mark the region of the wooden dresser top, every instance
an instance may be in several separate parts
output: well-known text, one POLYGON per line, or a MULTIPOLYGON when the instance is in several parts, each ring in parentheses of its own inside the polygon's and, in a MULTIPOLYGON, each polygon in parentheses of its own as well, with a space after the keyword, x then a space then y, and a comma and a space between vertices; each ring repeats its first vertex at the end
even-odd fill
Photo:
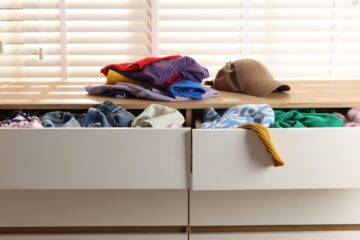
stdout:
POLYGON ((226 92, 220 92, 220 96, 199 101, 175 102, 161 102, 138 99, 119 99, 88 95, 84 89, 84 86, 95 83, 83 82, 40 82, 36 83, 20 82, 16 83, 6 82, 0 83, 0 109, 85 109, 102 103, 106 98, 121 106, 128 109, 142 109, 153 103, 156 103, 180 109, 204 109, 209 107, 222 108, 227 108, 234 105, 253 103, 268 103, 274 108, 341 108, 360 107, 360 81, 287 81, 291 86, 291 91, 284 93, 274 93, 265 98, 255 97, 238 93, 226 92))

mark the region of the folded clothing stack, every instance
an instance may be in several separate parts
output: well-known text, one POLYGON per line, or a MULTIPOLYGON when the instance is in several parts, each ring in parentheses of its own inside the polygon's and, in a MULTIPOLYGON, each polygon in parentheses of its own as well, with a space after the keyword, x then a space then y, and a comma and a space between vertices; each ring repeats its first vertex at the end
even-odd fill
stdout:
POLYGON ((110 96, 118 98, 125 98, 129 96, 159 101, 185 101, 193 99, 200 99, 209 97, 213 97, 218 95, 217 91, 201 84, 202 80, 209 77, 208 70, 200 65, 193 59, 187 56, 183 57, 179 55, 174 55, 163 57, 150 57, 131 63, 111 64, 104 67, 101 71, 107 78, 107 85, 90 85, 85 88, 89 94, 96 95, 110 96))

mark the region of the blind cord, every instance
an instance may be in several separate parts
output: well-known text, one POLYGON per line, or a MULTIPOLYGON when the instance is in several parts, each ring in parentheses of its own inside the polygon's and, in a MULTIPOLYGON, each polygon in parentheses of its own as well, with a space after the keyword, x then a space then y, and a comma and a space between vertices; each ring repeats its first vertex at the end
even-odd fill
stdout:
POLYGON ((243 46, 243 50, 239 53, 242 54, 245 58, 249 57, 250 51, 250 16, 251 4, 251 0, 245 0, 243 3, 243 42, 242 40, 243 46))
POLYGON ((41 0, 38 0, 38 13, 37 17, 38 27, 39 40, 38 43, 39 49, 38 53, 39 57, 38 55, 40 61, 44 60, 44 50, 42 46, 42 21, 40 15, 41 0))
MULTIPOLYGON (((0 54, 4 53, 4 43, 0 38, 0 54)), ((1 17, 2 15, 1 13, 0 16, 0 30, 1 32, 2 22, 3 21, 1 17)), ((1 8, 0 10, 2 10, 1 8)))
POLYGON ((331 33, 330 55, 330 77, 331 79, 335 79, 338 77, 339 73, 338 71, 340 62, 340 52, 339 54, 340 48, 340 44, 342 41, 342 5, 340 0, 340 2, 337 0, 333 0, 332 5, 333 10, 332 13, 332 23, 331 28, 332 34, 331 33))

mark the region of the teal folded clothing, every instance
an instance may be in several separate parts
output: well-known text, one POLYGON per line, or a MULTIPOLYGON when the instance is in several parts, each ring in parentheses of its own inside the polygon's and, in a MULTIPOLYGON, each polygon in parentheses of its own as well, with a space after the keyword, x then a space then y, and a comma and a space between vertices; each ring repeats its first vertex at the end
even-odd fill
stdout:
POLYGON ((199 82, 191 80, 185 79, 178 81, 169 86, 167 90, 169 91, 172 96, 177 97, 175 96, 185 97, 198 100, 203 98, 202 97, 204 93, 205 94, 206 93, 206 89, 199 82))
POLYGON ((275 128, 295 128, 318 127, 343 127, 343 121, 338 117, 332 114, 328 113, 318 113, 313 109, 307 110, 303 110, 299 111, 294 109, 286 112, 278 110, 275 111, 275 123, 270 127, 275 128))

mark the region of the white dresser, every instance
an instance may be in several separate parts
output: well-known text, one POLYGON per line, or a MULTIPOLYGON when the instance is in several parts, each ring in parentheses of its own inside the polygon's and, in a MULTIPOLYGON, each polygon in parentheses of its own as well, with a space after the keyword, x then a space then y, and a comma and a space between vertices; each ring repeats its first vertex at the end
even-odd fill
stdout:
MULTIPOLYGON (((211 106, 222 108, 245 103, 269 103, 278 108, 311 107, 343 108, 360 106, 360 96, 348 94, 349 89, 360 88, 360 83, 337 82, 327 85, 328 89, 313 97, 306 89, 319 91, 326 85, 315 82, 298 82, 293 84, 292 95, 276 95, 267 99, 229 93, 221 93, 221 97, 186 103, 163 103, 182 110, 187 119, 187 127, 180 129, 133 129, 129 128, 107 129, 0 129, 0 240, 98 240, 166 240, 216 240, 349 240, 360 239, 360 159, 358 152, 360 128, 269 129, 280 155, 286 162, 284 167, 274 167, 262 144, 254 133, 242 129, 222 130, 195 129, 192 124, 197 112, 211 106), (341 89, 335 94, 331 93, 331 89, 341 89)), ((102 102, 105 98, 77 94, 84 84, 64 83, 39 83, 32 86, 8 83, 0 85, 0 109, 84 109, 102 102), (40 95, 35 97, 30 94, 16 95, 19 88, 23 88, 22 92, 40 91, 40 95), (48 94, 55 91, 59 94, 48 94)), ((138 100, 116 100, 115 103, 129 109, 142 109, 153 102, 138 100)))

